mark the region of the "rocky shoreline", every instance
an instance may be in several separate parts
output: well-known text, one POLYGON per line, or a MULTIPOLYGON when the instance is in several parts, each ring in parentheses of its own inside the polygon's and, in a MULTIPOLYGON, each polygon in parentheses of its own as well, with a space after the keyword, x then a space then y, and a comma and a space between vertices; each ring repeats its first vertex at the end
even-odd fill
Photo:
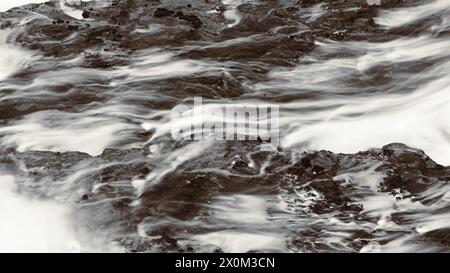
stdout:
POLYGON ((101 56, 89 56, 93 60, 86 66, 94 68, 105 68, 126 63, 126 56, 138 50, 154 47, 165 47, 170 48, 205 42, 213 42, 217 43, 244 37, 259 37, 247 43, 198 50, 194 48, 183 53, 180 57, 195 59, 207 58, 221 61, 230 60, 240 61, 250 60, 275 65, 285 66, 294 65, 301 54, 307 54, 314 49, 314 40, 322 38, 337 40, 390 40, 419 31, 415 29, 386 30, 373 23, 379 9, 383 8, 404 7, 421 1, 383 1, 381 6, 370 6, 364 0, 341 1, 272 1, 262 4, 245 3, 237 8, 241 15, 240 23, 230 28, 223 26, 228 24, 224 14, 227 8, 218 0, 196 1, 189 4, 183 1, 113 0, 106 8, 95 2, 84 2, 76 7, 83 11, 81 19, 73 18, 63 12, 57 2, 48 2, 41 4, 32 4, 19 8, 15 8, 2 14, 2 28, 17 26, 22 18, 34 13, 42 15, 24 25, 24 30, 15 40, 21 46, 40 51, 47 56, 63 57, 81 53, 87 50, 102 52, 115 52, 113 59, 104 60, 101 56), (311 21, 311 7, 321 3, 319 19, 311 21), (161 29, 147 30, 149 25, 161 26, 161 29))
MULTIPOLYGON (((18 153, 12 150, 2 152, 0 165, 3 170, 17 174, 25 180, 31 180, 37 189, 45 184, 67 179, 71 175, 88 166, 93 169, 75 179, 74 184, 76 194, 71 196, 73 202, 82 206, 89 203, 94 204, 102 200, 109 200, 109 204, 115 211, 110 215, 103 215, 109 223, 102 222, 101 225, 114 224, 126 230, 136 230, 138 224, 145 219, 157 222, 166 218, 184 222, 192 221, 203 214, 215 196, 236 194, 244 192, 256 194, 296 195, 301 190, 313 191, 318 193, 324 198, 310 204, 306 209, 317 215, 338 214, 343 218, 349 217, 356 220, 375 221, 363 212, 364 207, 357 201, 364 191, 351 183, 341 174, 350 173, 356 174, 363 173, 375 165, 374 171, 383 177, 372 195, 383 193, 393 196, 397 200, 410 199, 426 207, 439 201, 442 196, 438 195, 431 198, 423 194, 433 188, 445 187, 450 179, 450 168, 437 164, 421 151, 399 144, 389 144, 380 149, 375 149, 355 154, 336 154, 326 151, 294 155, 288 152, 255 152, 251 158, 255 163, 251 169, 248 160, 241 157, 237 151, 231 151, 211 157, 203 157, 182 165, 167 175, 157 184, 147 189, 140 197, 141 201, 138 207, 132 205, 136 189, 130 186, 132 182, 149 176, 156 167, 147 149, 132 149, 128 150, 108 149, 98 156, 94 157, 78 152, 57 153, 53 152, 30 152, 18 153), (227 175, 214 172, 196 171, 197 166, 208 166, 212 169, 227 170, 227 175), (261 167, 268 161, 272 162, 264 176, 257 175, 261 167)), ((148 235, 159 239, 138 241, 127 238, 116 238, 120 243, 126 245, 129 251, 146 251, 158 249, 162 251, 194 251, 191 246, 182 246, 177 243, 177 235, 181 232, 193 235, 212 230, 198 226, 191 227, 170 225, 156 228, 148 231, 148 235)), ((416 238, 445 249, 450 249, 447 229, 437 229, 420 235, 416 238)), ((373 238, 374 234, 360 234, 355 230, 353 236, 362 245, 353 247, 358 250, 373 238)), ((299 234, 292 238, 291 244, 301 249, 312 251, 313 245, 306 245, 300 238, 306 235, 299 234)), ((391 215, 393 221, 400 226, 408 224, 408 212, 400 212, 391 215)), ((291 210, 301 215, 304 208, 302 202, 294 198, 288 201, 291 210)), ((258 147, 253 143, 248 143, 243 147, 238 144, 232 146, 242 148, 258 147)))

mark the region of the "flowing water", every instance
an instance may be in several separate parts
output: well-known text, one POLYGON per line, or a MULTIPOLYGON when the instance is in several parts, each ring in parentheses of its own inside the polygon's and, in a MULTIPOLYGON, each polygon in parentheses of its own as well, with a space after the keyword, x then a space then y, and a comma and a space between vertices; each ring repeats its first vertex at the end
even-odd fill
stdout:
MULTIPOLYGON (((310 1, 296 9, 289 9, 296 1, 271 1, 271 5, 256 1, 193 2, 189 8, 203 23, 185 15, 152 16, 159 5, 168 8, 160 13, 181 9, 180 0, 145 6, 138 1, 61 1, 48 5, 30 5, 1 14, 0 47, 0 147, 0 251, 219 251, 232 252, 265 251, 289 252, 356 251, 429 252, 450 250, 450 171, 443 166, 450 166, 450 38, 450 0, 416 1, 403 5, 374 7, 373 23, 360 13, 365 1, 333 4, 328 1, 310 1), (181 124, 201 125, 206 121, 199 111, 186 110, 182 119, 172 117, 172 107, 182 104, 191 105, 195 97, 203 97, 203 109, 233 104, 248 106, 277 105, 279 109, 280 147, 271 152, 261 153, 255 141, 224 141, 209 139, 194 141, 175 141, 170 131, 181 124), (351 20, 358 31, 329 29, 340 12, 345 16, 356 13, 364 20, 351 20), (420 184, 419 189, 401 183, 382 189, 394 172, 405 183, 420 184), (387 148, 379 149, 393 142, 407 144, 387 148), (127 9, 126 18, 132 23, 119 21, 125 16, 119 9, 127 9), (309 154, 313 156, 311 167, 304 163, 309 154), (275 17, 281 11, 296 14, 275 17), (393 159, 386 157, 386 150, 395 155, 393 159), (108 25, 122 29, 115 32, 108 25)), ((1 11, 33 1, 2 1, 1 11)))

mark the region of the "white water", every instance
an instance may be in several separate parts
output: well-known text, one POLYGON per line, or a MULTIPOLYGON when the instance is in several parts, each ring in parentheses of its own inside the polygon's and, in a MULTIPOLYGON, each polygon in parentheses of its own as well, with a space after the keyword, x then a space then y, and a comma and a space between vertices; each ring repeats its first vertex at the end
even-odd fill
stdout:
POLYGON ((59 3, 62 10, 65 13, 71 17, 79 20, 83 19, 82 12, 83 14, 83 11, 79 9, 77 9, 71 6, 71 4, 75 3, 79 3, 82 1, 74 0, 60 0, 59 3))
POLYGON ((18 193, 14 177, 10 175, 0 175, 0 252, 75 252, 86 251, 86 245, 82 245, 81 236, 71 220, 71 210, 68 206, 52 201, 46 201, 34 199, 30 196, 18 193))
MULTIPOLYGON (((83 252, 122 251, 120 248, 110 245, 99 237, 95 238, 78 223, 73 220, 74 210, 70 204, 59 202, 49 199, 41 199, 34 197, 32 193, 19 190, 18 183, 13 175, 0 173, 0 252, 83 252)), ((101 153, 105 147, 115 140, 111 136, 124 127, 117 123, 104 124, 104 120, 96 119, 94 112, 92 117, 83 116, 79 118, 74 114, 51 111, 45 111, 32 114, 13 125, 0 128, 1 133, 5 136, 2 140, 2 144, 18 145, 18 150, 83 150, 91 154, 101 153)), ((19 98, 24 95, 20 85, 12 84, 6 81, 17 72, 22 70, 41 58, 36 52, 28 51, 13 44, 15 32, 10 29, 0 30, 0 87, 5 89, 11 87, 18 92, 9 95, 3 94, 1 100, 19 98)), ((5 11, 13 7, 30 3, 40 3, 44 1, 20 0, 0 1, 0 11, 5 11)), ((29 96, 41 97, 49 93, 42 89, 29 96)), ((36 18, 32 16, 23 20, 23 22, 36 18)))
MULTIPOLYGON (((332 109, 301 117, 282 117, 282 123, 291 124, 290 131, 281 142, 286 147, 290 147, 300 143, 313 150, 325 149, 337 152, 353 153, 370 148, 379 147, 392 142, 399 142, 422 149, 432 158, 441 164, 450 165, 450 100, 447 94, 450 90, 450 80, 446 73, 450 68, 450 63, 446 63, 428 73, 438 78, 419 87, 413 94, 399 94, 379 95, 371 97, 355 97, 336 101, 332 109)), ((309 103, 311 107, 321 107, 333 102, 325 101, 309 103)), ((290 107, 302 107, 309 106, 308 103, 299 103, 286 106, 290 107)))
POLYGON ((0 128, 0 133, 7 134, 2 140, 3 145, 8 145, 17 146, 17 150, 21 152, 32 150, 65 151, 81 151, 95 156, 101 154, 105 148, 113 145, 127 135, 126 130, 133 127, 111 116, 105 111, 100 117, 96 111, 79 114, 51 110, 34 113, 27 116, 13 125, 0 128))
POLYGON ((242 18, 242 16, 237 8, 239 8, 237 7, 243 3, 248 2, 250 1, 248 0, 222 0, 223 4, 227 7, 227 9, 224 13, 224 17, 229 21, 228 27, 231 28, 237 25, 241 22, 242 18))
MULTIPOLYGON (((449 54, 450 42, 446 37, 435 37, 435 33, 446 29, 448 25, 444 23, 414 37, 402 38, 386 42, 337 42, 326 40, 318 42, 316 51, 304 59, 296 68, 289 70, 274 70, 270 75, 273 81, 254 85, 252 92, 261 96, 265 93, 284 95, 294 95, 303 92, 317 94, 319 98, 289 102, 281 105, 281 145, 286 148, 294 147, 309 150, 318 150, 325 149, 335 152, 352 153, 384 145, 393 142, 400 142, 423 150, 436 161, 441 164, 450 165, 450 99, 448 95, 450 83, 448 72, 450 68, 449 54), (367 84, 363 87, 349 84, 348 81, 355 79, 363 83, 372 80, 374 69, 382 70, 385 75, 395 77, 392 83, 379 86, 367 84), (324 59, 328 53, 343 52, 349 53, 351 57, 337 57, 324 59), (410 72, 421 67, 418 63, 425 62, 435 64, 417 73, 410 72), (406 72, 391 72, 389 71, 400 67, 406 72)), ((418 17, 417 12, 429 15, 439 12, 449 14, 450 1, 435 1, 423 6, 382 11, 377 19, 383 21, 383 26, 390 28, 397 26, 396 18, 404 18, 396 13, 407 12, 412 14, 410 19, 401 22, 402 25, 414 22, 418 17)), ((171 128, 187 121, 184 119, 170 120, 170 112, 161 112, 154 115, 165 117, 161 120, 145 124, 144 128, 157 130, 154 138, 169 133, 171 128)), ((262 105, 260 101, 240 99, 240 103, 250 105, 262 105)), ((194 115, 190 121, 194 123, 203 122, 194 115)), ((223 42, 216 46, 240 41, 236 39, 223 42)), ((232 6, 238 4, 232 1, 226 4, 232 6)), ((191 71, 203 70, 192 67, 191 71)), ((189 70, 182 65, 182 71, 189 70)), ((212 108, 216 102, 210 101, 212 108)))
MULTIPOLYGON (((450 41, 446 38, 433 37, 433 33, 427 32, 411 38, 404 38, 382 43, 350 42, 338 43, 327 41, 317 43, 318 47, 317 54, 305 59, 305 63, 290 71, 276 71, 272 72, 273 84, 257 86, 257 90, 274 89, 289 93, 299 89, 306 90, 317 94, 326 93, 323 99, 305 100, 288 103, 282 106, 286 111, 282 111, 281 124, 285 129, 281 142, 284 147, 301 147, 310 150, 324 149, 336 152, 352 153, 394 142, 400 142, 423 150, 439 164, 450 165, 450 99, 448 95, 450 91, 450 79, 447 74, 450 69, 449 53, 450 41), (349 85, 345 81, 351 79, 370 80, 371 69, 381 66, 389 76, 389 70, 400 66, 413 71, 417 65, 413 62, 430 62, 435 64, 420 72, 413 74, 397 72, 395 82, 375 89, 370 86, 362 88, 349 85), (351 53, 357 57, 338 57, 321 61, 321 54, 326 54, 337 50, 351 53), (301 111, 294 115, 288 114, 294 110, 301 111)), ((417 7, 382 12, 379 18, 387 28, 413 22, 422 14, 430 15, 439 12, 449 15, 450 1, 435 1, 429 4, 417 7), (398 23, 394 18, 406 18, 397 13, 409 13, 412 17, 398 23)), ((446 30, 447 24, 442 24, 432 29, 433 32, 446 30)))
POLYGON ((24 67, 31 61, 33 56, 31 52, 20 49, 11 45, 8 41, 8 37, 13 33, 11 30, 6 29, 4 30, 0 30, 0 52, 1 50, 0 59, 0 68, 1 66, 0 75, 0 81, 4 80, 15 72, 24 67))
MULTIPOLYGON (((83 10, 75 8, 83 2, 90 2, 95 0, 59 0, 59 4, 61 8, 61 10, 69 16, 76 19, 80 20, 84 19, 82 15, 83 14, 83 10)), ((109 5, 111 1, 109 0, 102 0, 95 4, 98 6, 107 6, 109 5)))
MULTIPOLYGON (((242 253, 254 250, 261 251, 270 251, 283 252, 287 251, 285 244, 285 234, 281 233, 278 224, 268 220, 272 218, 267 212, 269 208, 274 206, 273 201, 269 197, 238 194, 236 195, 219 197, 211 206, 211 216, 223 223, 221 227, 229 225, 229 229, 193 236, 192 240, 205 247, 210 246, 219 247, 227 252, 242 253), (233 230, 237 228, 241 230, 233 230)), ((275 206, 279 205, 275 202, 275 206)))
POLYGON ((3 12, 15 7, 17 7, 28 4, 35 3, 42 3, 47 1, 41 0, 3 0, 1 1, 0 2, 0 12, 3 12))
POLYGON ((398 9, 381 12, 380 16, 376 20, 375 22, 380 25, 387 27, 387 28, 398 27, 409 23, 413 23, 417 21, 426 17, 433 16, 439 13, 448 12, 450 7, 448 0, 434 0, 419 6, 407 8, 398 8, 398 9))
MULTIPOLYGON (((336 152, 352 153, 392 142, 400 142, 422 149, 439 163, 450 165, 450 85, 449 40, 434 35, 448 27, 448 21, 443 20, 441 24, 434 26, 432 31, 383 43, 319 41, 315 52, 294 69, 274 69, 270 75, 272 81, 254 86, 250 91, 257 94, 265 92, 280 95, 310 92, 318 95, 313 99, 298 100, 281 104, 282 146, 313 150, 327 149, 336 152), (371 81, 372 69, 381 69, 389 76, 391 69, 401 66, 414 71, 417 62, 431 61, 434 65, 418 73, 395 72, 395 83, 374 87, 369 84, 362 88, 349 84, 348 79, 371 81), (323 57, 334 52, 348 52, 350 57, 323 57)), ((178 123, 204 123, 195 116, 173 121, 168 110, 145 112, 137 106, 122 104, 127 99, 149 99, 156 95, 148 90, 120 90, 120 86, 143 81, 160 80, 205 73, 228 75, 231 64, 177 59, 173 53, 153 49, 133 58, 133 64, 108 71, 70 67, 42 72, 39 77, 25 86, 15 86, 16 92, 4 95, 1 99, 48 97, 59 96, 46 89, 67 83, 89 85, 97 79, 110 80, 107 94, 110 99, 103 104, 91 103, 78 111, 46 110, 25 115, 0 128, 2 146, 16 146, 18 151, 40 150, 61 151, 80 151, 95 155, 129 137, 141 124, 144 129, 156 131, 152 140, 169 134, 172 127, 178 123)), ((358 201, 364 205, 364 214, 377 219, 376 224, 347 222, 331 215, 323 217, 311 215, 308 207, 324 198, 317 192, 298 189, 292 201, 305 216, 295 220, 290 213, 280 216, 278 224, 269 221, 267 200, 263 197, 240 195, 220 197, 209 208, 216 219, 225 223, 226 229, 193 236, 192 240, 205 247, 213 245, 229 252, 244 252, 252 250, 275 251, 286 251, 285 236, 279 229, 295 222, 301 231, 311 224, 330 228, 321 230, 321 238, 318 242, 335 249, 351 251, 346 242, 351 231, 360 228, 371 231, 400 229, 389 219, 392 213, 410 210, 417 212, 408 216, 418 234, 442 228, 448 228, 448 213, 431 214, 449 203, 448 187, 437 188, 423 194, 441 200, 428 208, 408 199, 397 202, 393 196, 375 193, 381 177, 371 167, 367 172, 342 174, 335 179, 344 179, 371 194, 358 201)), ((70 251, 86 234, 79 234, 70 216, 71 207, 52 201, 36 200, 18 193, 13 176, 0 176, 0 199, 3 208, 9 206, 15 210, 0 209, 1 233, 2 251, 70 251)), ((157 163, 154 170, 148 177, 130 182, 138 196, 168 173, 175 170, 181 165, 207 152, 214 143, 207 141, 194 143, 164 154, 158 145, 151 146, 151 155, 157 163)), ((375 21, 387 29, 415 22, 423 17, 448 12, 450 1, 435 1, 422 6, 382 12, 375 21)), ((33 54, 5 43, 10 31, 0 30, 1 65, 0 80, 5 80, 29 64, 33 54)), ((408 245, 409 236, 396 238, 381 246, 375 241, 363 248, 361 252, 392 251, 430 251, 435 249, 422 246, 408 245)), ((224 1, 228 8, 224 15, 229 22, 228 27, 236 26, 242 18, 237 8, 242 1, 224 1)), ((258 37, 244 37, 207 46, 225 46, 258 37)), ((81 20, 81 11, 65 6, 65 13, 81 20)), ((310 21, 324 14, 320 5, 311 10, 310 21)), ((241 104, 260 105, 258 100, 240 100, 241 104)), ((209 107, 219 107, 221 102, 210 101, 209 107)), ((83 60, 82 55, 71 64, 77 66, 83 60)), ((66 183, 75 183, 79 176, 74 176, 66 183)), ((2 0, 1 9, 7 5, 2 0)))
POLYGON ((204 245, 213 245, 219 247, 228 253, 243 253, 254 250, 271 252, 278 251, 286 251, 282 237, 275 233, 250 233, 230 231, 220 231, 218 232, 194 236, 193 239, 204 245))

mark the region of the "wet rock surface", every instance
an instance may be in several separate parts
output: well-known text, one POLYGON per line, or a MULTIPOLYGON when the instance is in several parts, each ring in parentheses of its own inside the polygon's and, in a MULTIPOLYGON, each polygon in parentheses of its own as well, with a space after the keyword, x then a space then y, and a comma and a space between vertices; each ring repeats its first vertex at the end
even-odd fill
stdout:
POLYGON ((380 8, 402 7, 414 4, 420 1, 388 1, 380 6, 370 5, 361 0, 345 1, 270 1, 264 4, 244 3, 238 7, 241 18, 239 23, 232 27, 223 27, 228 22, 224 15, 225 8, 221 1, 201 1, 187 5, 185 1, 161 1, 115 0, 105 7, 95 2, 87 2, 75 7, 83 11, 82 18, 76 19, 64 13, 56 2, 29 5, 20 9, 15 9, 3 14, 3 25, 11 27, 19 23, 17 19, 36 11, 43 16, 27 23, 24 31, 15 39, 20 45, 33 49, 38 49, 46 55, 63 56, 78 54, 89 49, 120 51, 131 53, 135 51, 153 47, 169 47, 195 44, 205 42, 222 42, 232 39, 254 37, 246 42, 235 45, 231 43, 223 46, 188 50, 180 56, 191 58, 211 58, 219 60, 249 60, 278 65, 294 65, 298 57, 314 49, 314 39, 323 37, 338 40, 389 39, 390 34, 375 24, 373 20, 380 8), (311 20, 311 7, 315 7, 320 14, 319 19, 311 20), (153 31, 148 29, 148 25, 156 27, 153 31))
MULTIPOLYGON (((32 147, 20 149, 8 142, 0 154, 0 169, 17 176, 20 191, 32 193, 44 199, 64 199, 80 211, 91 230, 106 230, 111 241, 117 242, 130 252, 168 252, 226 251, 212 242, 206 246, 193 239, 199 236, 243 228, 249 234, 282 234, 282 249, 286 251, 362 251, 375 242, 389 242, 408 233, 407 242, 420 250, 450 251, 449 230, 438 225, 448 214, 449 204, 441 201, 449 190, 450 169, 436 163, 423 152, 402 144, 390 144, 381 148, 352 154, 338 154, 327 151, 301 152, 295 149, 260 152, 261 141, 217 142, 202 155, 185 158, 194 142, 169 140, 161 136, 153 137, 154 131, 125 127, 134 137, 105 150, 97 156, 75 151, 63 152, 41 151, 32 147), (263 205, 250 198, 251 206, 243 208, 253 213, 253 209, 263 207, 264 219, 256 219, 251 229, 239 217, 240 210, 223 201, 223 195, 243 204, 248 196, 266 198, 263 205), (225 219, 218 217, 226 207, 233 212, 225 219), (431 225, 425 226, 422 217, 430 217, 431 225)), ((385 29, 374 21, 380 9, 414 6, 421 1, 382 1, 382 6, 369 6, 366 1, 250 1, 231 8, 218 1, 168 1, 113 0, 106 6, 94 1, 72 6, 80 11, 81 18, 74 18, 65 13, 57 1, 24 6, 1 14, 2 29, 19 28, 9 41, 43 55, 43 59, 14 75, 10 82, 26 86, 29 97, 18 99, 13 96, 1 100, 0 121, 3 126, 23 121, 30 114, 54 110, 75 115, 92 111, 83 121, 102 116, 111 106, 122 105, 111 111, 116 123, 136 124, 164 119, 153 112, 170 109, 187 98, 200 95, 206 99, 236 99, 253 95, 269 101, 289 101, 293 98, 314 98, 314 94, 302 93, 271 98, 269 93, 252 95, 251 85, 267 81, 270 71, 292 67, 317 49, 316 43, 327 39, 339 42, 363 41, 372 42, 387 41, 416 33, 422 26, 385 29), (239 15, 228 19, 230 9, 239 15), (51 75, 52 70, 65 72, 61 75, 51 75), (34 85, 36 75, 45 76, 34 85), (177 60, 175 73, 170 60, 177 60), (106 108, 99 110, 94 107, 104 104, 106 108), (44 90, 45 96, 33 95, 44 90), (58 81, 61 77, 70 82, 58 81)), ((382 85, 390 82, 384 68, 374 67, 369 79, 352 79, 354 85, 382 85)), ((14 94, 14 90, 4 90, 6 94, 14 94)), ((342 51, 341 56, 354 54, 342 51)))
MULTIPOLYGON (((258 152, 255 158, 263 162, 277 158, 276 170, 272 170, 264 176, 257 175, 261 166, 244 169, 235 168, 236 155, 243 154, 242 148, 207 159, 200 157, 179 167, 163 176, 159 182, 149 187, 139 195, 133 186, 136 180, 148 180, 159 163, 147 155, 147 150, 137 149, 123 150, 109 149, 97 157, 75 152, 56 153, 50 152, 32 152, 18 153, 12 150, 2 152, 1 169, 18 169, 24 179, 32 180, 33 185, 43 187, 43 180, 50 185, 67 179, 82 166, 90 171, 76 177, 74 202, 80 206, 93 206, 95 211, 104 211, 106 205, 113 207, 114 211, 102 216, 107 219, 101 225, 120 225, 124 231, 132 231, 145 223, 150 223, 147 232, 152 239, 138 238, 118 234, 115 240, 126 246, 129 251, 189 251, 187 245, 178 243, 191 236, 222 229, 213 224, 209 214, 210 205, 217 197, 245 193, 282 196, 293 222, 290 227, 294 231, 305 227, 299 223, 295 224, 295 220, 304 218, 306 213, 313 213, 317 217, 333 215, 344 221, 361 221, 376 224, 377 219, 371 219, 368 214, 369 209, 361 199, 381 195, 400 203, 404 199, 414 200, 423 206, 423 211, 439 200, 439 195, 435 200, 423 198, 423 194, 434 187, 447 187, 450 179, 450 169, 437 164, 422 152, 400 144, 391 144, 381 148, 355 154, 336 154, 325 151, 306 153, 294 156, 284 152, 258 152), (342 175, 349 173, 355 175, 375 166, 380 178, 372 186, 376 189, 370 193, 365 192, 363 183, 355 177, 342 175), (212 169, 223 170, 229 167, 229 174, 223 174, 214 172, 192 171, 199 165, 208 166, 212 169)), ((321 225, 312 221, 309 227, 294 236, 287 243, 306 251, 330 251, 329 246, 319 246, 312 243, 324 235, 316 231, 321 225)), ((415 240, 436 244, 445 249, 449 247, 444 230, 434 230, 418 236, 415 240)), ((358 245, 354 250, 358 250, 380 235, 357 229, 348 235, 355 239, 350 243, 358 245)), ((414 233, 415 226, 409 224, 407 219, 419 211, 401 211, 391 212, 397 224, 407 230, 414 233)), ((189 249, 194 250, 190 244, 189 249)))
MULTIPOLYGON (((149 49, 176 49, 173 55, 181 60, 198 60, 225 63, 231 68, 233 79, 223 74, 220 79, 213 76, 200 78, 196 75, 178 78, 176 82, 161 81, 161 87, 153 79, 149 82, 142 81, 138 82, 140 89, 156 89, 169 96, 177 98, 195 95, 218 98, 236 98, 248 92, 246 85, 265 80, 271 66, 290 67, 296 65, 301 57, 309 54, 316 48, 315 42, 325 38, 335 40, 366 40, 370 41, 394 39, 408 34, 407 30, 393 34, 372 22, 379 9, 409 6, 419 1, 390 1, 379 6, 368 5, 366 1, 270 1, 265 4, 246 2, 235 8, 239 16, 234 19, 227 18, 226 12, 231 9, 219 1, 199 1, 187 4, 183 1, 112 0, 104 4, 93 2, 72 3, 72 7, 82 12, 80 18, 74 18, 64 12, 59 1, 53 1, 16 8, 1 14, 3 28, 11 28, 20 27, 20 31, 12 37, 18 45, 38 52, 50 58, 54 57, 66 60, 80 56, 83 60, 80 66, 86 68, 109 70, 129 67, 134 57, 149 49), (176 86, 192 86, 193 82, 197 93, 189 91, 178 94, 173 90, 181 90, 176 86), (20 21, 31 16, 31 20, 20 21)), ((39 110, 65 108, 102 99, 101 93, 92 94, 84 89, 81 93, 67 92, 63 103, 51 100, 37 105, 30 105, 26 111, 18 110, 14 102, 10 102, 7 107, 2 107, 0 114, 7 118, 39 110)), ((95 79, 96 83, 104 84, 104 79, 95 79)), ((174 107, 172 103, 167 103, 166 108, 174 107)), ((383 80, 377 79, 377 85, 383 80)))

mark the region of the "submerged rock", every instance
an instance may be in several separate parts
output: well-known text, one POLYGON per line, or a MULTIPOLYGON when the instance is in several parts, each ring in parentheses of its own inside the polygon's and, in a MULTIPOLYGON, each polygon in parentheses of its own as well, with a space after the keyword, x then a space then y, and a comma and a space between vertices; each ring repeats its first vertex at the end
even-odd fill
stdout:
MULTIPOLYGON (((379 242, 387 248, 390 241, 403 240, 409 245, 449 251, 448 229, 439 222, 448 215, 449 202, 441 202, 449 190, 450 169, 436 163, 421 151, 401 144, 394 144, 354 154, 338 154, 327 151, 302 153, 296 150, 259 151, 262 140, 217 142, 197 154, 188 149, 193 141, 175 141, 164 135, 153 138, 154 131, 143 132, 141 120, 167 122, 158 110, 166 111, 190 97, 199 96, 209 99, 244 99, 256 94, 260 100, 270 100, 270 94, 251 89, 252 85, 266 81, 269 72, 295 66, 316 49, 316 43, 323 40, 380 42, 408 35, 416 31, 411 25, 386 30, 374 21, 380 9, 412 5, 418 1, 391 1, 380 6, 369 6, 366 1, 353 0, 347 1, 249 1, 233 7, 216 0, 187 2, 177 1, 112 0, 110 5, 102 5, 95 1, 72 6, 81 12, 81 18, 74 18, 63 12, 56 2, 25 6, 1 14, 1 28, 16 28, 12 39, 19 45, 45 55, 37 65, 24 68, 11 79, 13 83, 34 82, 40 72, 64 71, 66 77, 77 75, 70 83, 58 82, 57 76, 45 74, 43 83, 28 85, 27 94, 44 91, 50 95, 41 97, 2 98, 1 124, 11 124, 32 113, 55 110, 78 114, 94 109, 90 116, 76 116, 82 120, 105 114, 113 120, 133 125, 124 129, 133 136, 96 156, 80 152, 16 151, 13 147, 0 153, 0 169, 17 177, 19 189, 42 198, 62 199, 76 207, 91 230, 107 230, 109 239, 119 243, 131 252, 160 251, 227 251, 219 246, 206 246, 193 239, 203 235, 233 240, 237 231, 276 241, 277 250, 310 251, 361 251, 379 242), (94 108, 104 102, 106 108, 94 108)), ((281 100, 315 98, 301 89, 297 94, 286 94, 281 100)), ((380 84, 385 77, 382 72, 374 81, 380 84)), ((5 93, 14 94, 15 90, 5 88, 5 93)), ((352 54, 347 52, 331 52, 336 55, 352 54)))
MULTIPOLYGON (((333 215, 345 222, 360 221, 362 226, 376 223, 380 219, 369 217, 370 208, 366 208, 364 199, 369 198, 392 196, 392 202, 401 202, 406 199, 421 203, 422 211, 416 212, 407 208, 391 210, 391 218, 404 230, 413 230, 415 225, 411 223, 414 213, 434 215, 433 207, 440 197, 429 195, 433 188, 447 187, 450 180, 450 169, 437 164, 421 151, 399 144, 391 144, 384 147, 354 154, 336 154, 325 151, 302 154, 298 157, 285 152, 255 154, 254 159, 261 163, 249 168, 230 168, 228 174, 218 172, 197 170, 198 166, 206 166, 210 169, 225 170, 227 163, 236 160, 236 154, 243 154, 257 144, 248 144, 236 150, 217 150, 214 157, 203 156, 179 166, 174 170, 164 174, 155 182, 159 172, 158 161, 148 156, 148 151, 141 149, 120 150, 107 148, 102 155, 94 157, 78 152, 55 153, 51 152, 32 152, 18 153, 11 150, 2 153, 1 168, 12 170, 11 163, 17 166, 16 172, 24 179, 33 180, 38 186, 44 180, 48 183, 57 183, 77 173, 73 186, 87 193, 78 197, 78 203, 101 207, 108 203, 114 208, 108 225, 119 226, 126 230, 135 231, 138 225, 151 221, 153 227, 148 232, 162 239, 148 241, 136 247, 134 239, 118 236, 117 240, 134 251, 149 251, 161 247, 166 250, 181 251, 182 247, 175 242, 183 239, 183 234, 200 234, 221 228, 220 222, 208 216, 209 207, 216 197, 247 193, 255 195, 278 196, 285 200, 288 209, 296 214, 290 216, 293 220, 297 217, 308 217, 312 220, 321 216, 333 215), (212 226, 206 230, 195 224, 186 226, 182 223, 195 222, 204 217, 212 226), (379 177, 372 191, 364 186, 364 181, 377 173, 379 177), (267 175, 259 176, 260 169, 269 159, 271 163, 267 175), (171 234, 167 235, 166 228, 158 228, 158 223, 171 222, 171 234), (140 194, 135 191, 136 180, 147 185, 140 194), (358 178, 358 173, 363 173, 374 167, 373 174, 368 173, 358 178), (102 204, 94 205, 102 199, 102 204)), ((448 249, 448 244, 438 235, 445 231, 436 230, 417 237, 417 242, 425 241, 448 249)), ((320 238, 321 234, 305 230, 296 235, 307 238, 302 243, 292 236, 292 244, 304 250, 313 251, 307 241, 320 238)), ((350 231, 359 243, 355 251, 364 246, 360 232, 356 229, 350 231)), ((370 242, 377 234, 366 238, 366 243, 370 242)), ((322 246, 323 251, 332 250, 327 246, 322 246)), ((449 210, 448 205, 440 210, 449 210)))
POLYGON ((100 5, 94 1, 85 3, 78 7, 82 12, 82 20, 70 17, 52 2, 25 6, 21 9, 14 9, 2 15, 4 23, 9 22, 10 27, 18 23, 18 19, 37 11, 45 17, 33 20, 26 25, 22 34, 17 37, 17 42, 25 47, 41 50, 45 55, 60 56, 78 54, 88 49, 110 46, 116 50, 132 52, 136 50, 160 46, 165 47, 187 45, 193 41, 218 42, 236 38, 255 37, 247 43, 213 48, 196 49, 181 55, 190 58, 215 58, 221 60, 236 60, 249 59, 277 65, 291 65, 296 63, 296 58, 314 49, 314 37, 324 37, 337 40, 353 40, 387 38, 389 33, 376 25, 373 20, 379 8, 403 6, 409 4, 402 1, 385 3, 381 6, 369 6, 366 1, 271 1, 262 6, 251 2, 238 7, 241 18, 240 22, 232 27, 227 27, 227 21, 222 12, 212 12, 218 7, 223 7, 221 1, 207 1, 187 7, 183 1, 172 1, 168 2, 136 0, 114 0, 111 5, 100 5), (155 33, 147 32, 135 32, 136 29, 145 28, 153 24, 163 25, 163 29, 155 33), (318 17, 311 10, 311 6, 322 11, 318 17), (72 40, 66 42, 64 39, 76 35, 72 40))

